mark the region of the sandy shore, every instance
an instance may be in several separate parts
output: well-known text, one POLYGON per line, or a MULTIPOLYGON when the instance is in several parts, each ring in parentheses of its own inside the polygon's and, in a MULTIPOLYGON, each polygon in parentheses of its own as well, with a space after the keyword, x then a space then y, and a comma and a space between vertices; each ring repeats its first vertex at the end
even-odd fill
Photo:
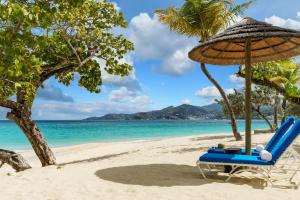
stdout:
MULTIPOLYGON (((213 200, 252 199, 275 199, 286 200, 299 199, 300 191, 296 189, 271 187, 265 187, 262 180, 254 176, 246 176, 250 178, 234 178, 229 184, 222 181, 226 176, 221 174, 214 180, 203 180, 194 164, 201 153, 205 151, 208 147, 223 143, 227 146, 242 146, 244 142, 235 142, 232 137, 224 136, 182 137, 152 141, 118 142, 112 143, 94 143, 54 149, 59 165, 43 168, 39 167, 39 163, 32 151, 23 152, 24 157, 28 159, 33 168, 24 172, 8 175, 11 171, 7 166, 0 169, 0 185, 1 191, 0 200, 15 200, 22 199, 39 200, 43 199, 54 200, 91 200, 95 199, 108 200, 120 199, 124 200, 181 199, 213 200)), ((254 135, 253 144, 260 144, 269 140, 272 134, 254 135)))

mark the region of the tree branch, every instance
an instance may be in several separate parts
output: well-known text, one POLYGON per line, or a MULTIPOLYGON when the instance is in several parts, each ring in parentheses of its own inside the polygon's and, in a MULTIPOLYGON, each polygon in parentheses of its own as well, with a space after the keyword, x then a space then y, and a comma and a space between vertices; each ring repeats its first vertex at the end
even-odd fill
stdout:
POLYGON ((8 99, 0 99, 0 105, 1 107, 5 107, 11 109, 18 109, 19 106, 18 103, 8 99))
POLYGON ((54 70, 61 67, 69 62, 67 59, 64 59, 64 60, 58 63, 47 64, 42 66, 41 69, 42 67, 43 72, 49 71, 50 70, 54 70))
POLYGON ((80 65, 81 63, 81 59, 76 50, 71 43, 70 40, 66 39, 66 40, 68 44, 72 50, 72 51, 76 57, 78 62, 79 62, 80 65))
POLYGON ((266 122, 269 126, 272 131, 274 130, 274 128, 267 117, 260 111, 259 107, 256 107, 252 105, 252 109, 258 113, 258 114, 262 119, 266 121, 266 122))
POLYGON ((49 78, 57 73, 61 73, 65 71, 67 67, 68 69, 71 66, 75 66, 75 62, 74 64, 73 60, 65 60, 60 63, 56 64, 49 64, 42 67, 43 71, 40 76, 40 83, 42 84, 45 80, 49 79, 49 78))
POLYGON ((91 55, 80 63, 79 67, 82 67, 84 65, 95 56, 96 52, 92 52, 94 53, 91 53, 91 55))
POLYGON ((95 50, 91 55, 79 63, 74 62, 74 58, 73 60, 66 61, 66 60, 61 63, 54 65, 43 66, 44 71, 41 75, 41 83, 50 78, 51 76, 62 73, 69 72, 75 69, 75 68, 79 68, 83 66, 95 56, 96 52, 95 50))
MULTIPOLYGON (((297 97, 289 95, 285 90, 286 89, 282 86, 277 84, 276 83, 265 78, 261 79, 258 79, 254 77, 252 77, 252 82, 258 85, 266 86, 274 89, 280 93, 288 100, 293 103, 300 105, 300 97, 297 97)), ((245 74, 240 71, 237 74, 237 76, 244 78, 245 78, 245 74)))

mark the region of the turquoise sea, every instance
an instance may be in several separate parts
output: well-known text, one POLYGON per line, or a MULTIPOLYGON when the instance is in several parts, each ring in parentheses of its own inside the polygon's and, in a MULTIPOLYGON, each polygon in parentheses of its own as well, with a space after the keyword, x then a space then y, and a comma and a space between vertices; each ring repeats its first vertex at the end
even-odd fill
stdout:
MULTIPOLYGON (((170 137, 185 136, 209 134, 232 133, 229 121, 204 120, 206 121, 37 121, 37 124, 44 134, 47 140, 52 147, 57 147, 84 143, 97 142, 122 141, 153 139, 158 139, 170 137)), ((13 149, 26 149, 30 148, 30 145, 22 132, 14 123, 7 121, 0 121, 0 148, 13 149)), ((253 122, 253 129, 262 128, 267 128, 265 121, 255 120, 253 122)), ((239 130, 244 132, 244 121, 238 121, 239 130)))

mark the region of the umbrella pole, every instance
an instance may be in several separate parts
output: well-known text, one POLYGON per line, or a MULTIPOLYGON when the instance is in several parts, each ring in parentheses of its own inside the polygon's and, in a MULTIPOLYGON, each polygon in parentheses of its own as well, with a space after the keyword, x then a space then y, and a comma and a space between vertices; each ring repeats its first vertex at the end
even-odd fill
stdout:
POLYGON ((251 155, 251 114, 252 110, 251 103, 251 78, 252 74, 251 67, 251 39, 249 38, 246 39, 245 54, 245 77, 246 81, 245 102, 245 110, 246 114, 245 129, 245 135, 246 151, 247 155, 251 155))

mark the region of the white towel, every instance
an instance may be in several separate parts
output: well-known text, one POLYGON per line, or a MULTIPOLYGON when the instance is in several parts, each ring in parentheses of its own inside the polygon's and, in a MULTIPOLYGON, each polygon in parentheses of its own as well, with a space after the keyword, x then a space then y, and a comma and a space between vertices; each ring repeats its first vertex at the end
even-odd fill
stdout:
POLYGON ((272 159, 272 154, 269 152, 265 150, 262 150, 260 153, 260 155, 261 159, 267 161, 271 161, 272 159))
POLYGON ((256 151, 261 152, 263 149, 264 151, 264 146, 262 145, 257 145, 256 147, 256 151))

